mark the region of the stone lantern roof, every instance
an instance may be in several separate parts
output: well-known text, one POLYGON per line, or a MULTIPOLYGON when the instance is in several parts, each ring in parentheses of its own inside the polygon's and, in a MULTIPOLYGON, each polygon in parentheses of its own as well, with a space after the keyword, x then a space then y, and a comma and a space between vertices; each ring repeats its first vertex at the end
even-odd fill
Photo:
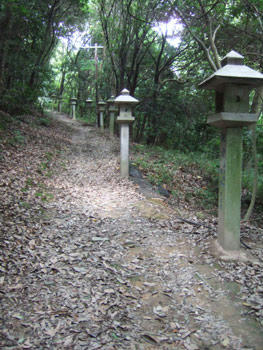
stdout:
POLYGON ((117 112, 119 107, 119 105, 118 107, 115 103, 115 97, 113 94, 107 101, 109 111, 112 112, 117 112))
POLYGON ((130 95, 128 90, 127 89, 123 89, 121 92, 121 94, 119 96, 118 95, 114 101, 117 104, 137 104, 139 101, 135 98, 131 96, 130 95))
POLYGON ((243 64, 244 57, 238 53, 233 50, 221 60, 222 67, 209 77, 199 84, 199 87, 205 89, 211 89, 220 90, 226 84, 247 85, 251 87, 251 88, 256 87, 263 85, 263 74, 252 69, 247 66, 243 64))
POLYGON ((115 97, 113 94, 107 101, 108 104, 112 104, 115 103, 115 97))
POLYGON ((88 104, 91 104, 92 102, 92 100, 90 99, 86 99, 86 101, 84 101, 88 104))
POLYGON ((100 112, 104 112, 106 107, 106 103, 103 101, 99 101, 98 104, 99 110, 100 112))

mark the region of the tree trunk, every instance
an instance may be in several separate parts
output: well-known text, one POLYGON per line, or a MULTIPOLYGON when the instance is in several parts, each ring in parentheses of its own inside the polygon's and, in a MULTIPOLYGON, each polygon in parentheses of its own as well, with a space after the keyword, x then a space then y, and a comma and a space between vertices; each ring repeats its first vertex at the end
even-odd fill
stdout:
MULTIPOLYGON (((252 136, 252 159, 254 167, 253 178, 253 185, 250 204, 246 213, 244 217, 244 221, 248 221, 250 218, 253 211, 255 205, 258 186, 258 172, 257 151, 257 141, 256 128, 256 124, 255 124, 251 126, 252 136)), ((263 88, 261 88, 256 91, 251 109, 252 114, 253 113, 261 113, 262 109, 263 88)))
POLYGON ((4 23, 0 23, 2 28, 6 27, 6 34, 3 29, 3 33, 2 36, 4 37, 2 43, 3 41, 0 57, 0 92, 1 92, 6 89, 5 82, 5 73, 6 65, 8 54, 10 42, 10 38, 14 19, 12 15, 11 5, 7 4, 6 10, 6 14, 5 18, 4 23))

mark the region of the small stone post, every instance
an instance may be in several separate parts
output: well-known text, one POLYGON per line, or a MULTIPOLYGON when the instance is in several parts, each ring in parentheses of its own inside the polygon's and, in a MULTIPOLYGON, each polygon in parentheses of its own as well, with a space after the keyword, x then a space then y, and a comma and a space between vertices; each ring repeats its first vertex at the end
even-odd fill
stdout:
POLYGON ((72 111, 70 112, 72 112, 72 116, 73 120, 76 120, 76 110, 77 98, 74 97, 70 99, 72 111))
POLYGON ((56 99, 56 95, 52 95, 51 97, 52 103, 52 110, 54 113, 55 109, 56 99))
POLYGON ((116 122, 120 124, 120 140, 121 156, 120 163, 121 177, 129 177, 129 125, 136 119, 132 115, 132 107, 139 102, 138 100, 133 97, 129 95, 129 90, 125 89, 121 91, 121 93, 115 100, 115 104, 120 105, 120 113, 118 117, 116 122))
POLYGON ((113 96, 111 96, 107 101, 109 114, 110 120, 110 125, 109 123, 110 131, 110 136, 112 137, 114 136, 115 118, 115 113, 118 112, 118 108, 115 104, 114 99, 115 101, 115 97, 113 96))
POLYGON ((257 122, 258 115, 249 113, 249 94, 252 89, 263 84, 263 74, 257 72, 248 67, 243 64, 244 57, 234 51, 232 51, 224 57, 221 63, 222 67, 199 85, 202 88, 216 90, 216 114, 209 117, 207 123, 221 129, 221 139, 219 185, 218 232, 218 242, 221 248, 226 251, 238 251, 240 247, 241 192, 242 164, 242 129, 243 127, 257 122))
POLYGON ((100 128, 101 132, 104 132, 104 112, 106 108, 106 103, 103 101, 99 101, 98 103, 98 107, 100 115, 100 128))
POLYGON ((88 115, 91 111, 92 101, 91 99, 87 99, 85 102, 86 104, 88 114, 87 112, 88 115))
POLYGON ((61 112, 62 110, 62 96, 59 96, 58 99, 58 112, 61 112))

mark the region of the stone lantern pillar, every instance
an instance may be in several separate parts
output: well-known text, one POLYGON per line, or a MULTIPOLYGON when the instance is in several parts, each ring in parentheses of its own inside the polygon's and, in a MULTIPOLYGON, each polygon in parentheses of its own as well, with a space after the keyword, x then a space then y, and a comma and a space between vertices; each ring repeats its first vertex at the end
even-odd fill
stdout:
POLYGON ((230 51, 221 61, 222 67, 199 85, 203 89, 212 89, 216 91, 216 114, 208 117, 208 124, 212 125, 221 129, 220 171, 219 178, 218 239, 219 246, 226 251, 238 251, 240 247, 241 191, 242 161, 242 129, 243 127, 257 122, 258 114, 249 114, 249 94, 252 89, 263 84, 263 74, 255 71, 243 64, 244 57, 234 51, 230 51))
POLYGON ((129 177, 129 125, 136 119, 132 115, 132 107, 139 102, 138 100, 133 97, 129 95, 129 91, 125 88, 117 98, 116 96, 115 103, 117 105, 119 105, 120 109, 119 115, 116 122, 120 124, 120 139, 121 157, 120 161, 121 177, 129 177))
POLYGON ((62 110, 62 96, 59 96, 58 99, 58 112, 61 112, 62 110))
POLYGON ((73 120, 76 120, 76 110, 77 98, 73 97, 70 99, 70 101, 72 110, 71 111, 73 120))
POLYGON ((106 108, 106 103, 103 101, 99 101, 98 104, 98 108, 100 116, 100 129, 103 133, 104 129, 104 112, 106 108))
POLYGON ((110 120, 110 125, 109 123, 110 129, 110 136, 113 137, 114 135, 115 117, 115 113, 118 112, 118 108, 115 104, 115 98, 116 97, 112 96, 107 100, 109 114, 110 120))
POLYGON ((52 111, 54 112, 55 111, 56 97, 57 99, 56 95, 52 95, 51 97, 52 101, 52 111))

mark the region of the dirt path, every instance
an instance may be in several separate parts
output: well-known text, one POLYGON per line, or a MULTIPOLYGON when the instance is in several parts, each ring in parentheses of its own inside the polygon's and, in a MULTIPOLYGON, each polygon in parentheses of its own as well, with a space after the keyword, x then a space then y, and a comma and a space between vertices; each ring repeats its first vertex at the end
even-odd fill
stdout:
MULTIPOLYGON (((2 349, 94 349, 115 350, 185 349, 190 350, 207 349, 263 350, 262 298, 263 264, 260 259, 254 263, 233 263, 219 262, 207 252, 213 233, 203 227, 193 231, 193 226, 176 219, 177 208, 169 208, 161 197, 147 198, 142 195, 138 186, 128 180, 120 180, 118 164, 119 142, 102 135, 93 127, 84 127, 62 115, 56 114, 57 119, 73 128, 72 149, 64 160, 64 165, 50 181, 54 196, 43 216, 44 230, 38 243, 33 241, 32 246, 39 267, 23 277, 19 283, 29 286, 22 292, 14 288, 11 298, 3 300, 10 313, 5 313, 7 327, 12 325, 13 340, 9 333, 9 342, 2 343, 2 349)), ((252 232, 255 236, 255 258, 263 244, 257 238, 257 232, 252 232)))

